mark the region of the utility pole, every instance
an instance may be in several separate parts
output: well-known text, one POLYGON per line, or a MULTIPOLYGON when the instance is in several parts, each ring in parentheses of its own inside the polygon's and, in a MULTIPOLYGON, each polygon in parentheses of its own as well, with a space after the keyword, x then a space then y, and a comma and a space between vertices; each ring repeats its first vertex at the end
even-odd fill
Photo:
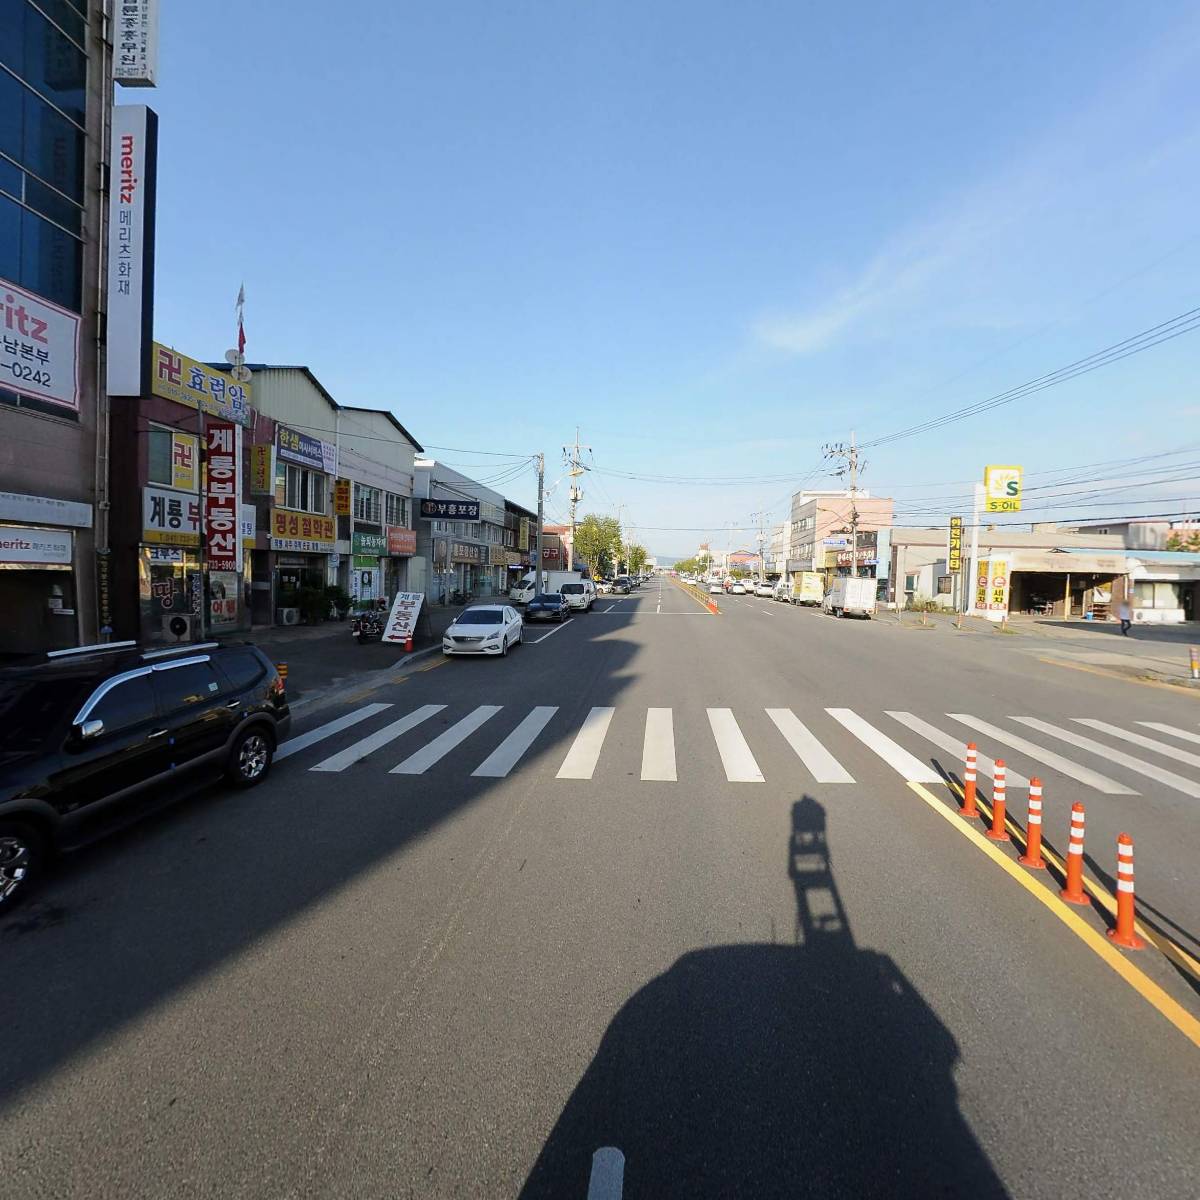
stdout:
POLYGON ((756 521, 757 525, 757 530, 756 539, 759 547, 760 569, 759 576, 761 580, 765 581, 766 577, 765 562, 765 554, 764 550, 765 540, 764 521, 765 513, 760 512, 751 514, 751 519, 756 521))
POLYGON ((583 495, 575 480, 583 475, 587 469, 581 459, 581 451, 592 452, 590 447, 579 445, 579 429, 577 425, 574 445, 563 447, 564 459, 568 469, 567 473, 571 481, 569 495, 570 536, 569 545, 569 553, 572 561, 568 565, 568 569, 574 570, 574 541, 576 526, 577 506, 583 495))
POLYGON ((851 431, 849 446, 843 443, 827 444, 824 448, 824 457, 828 459, 838 459, 840 465, 833 473, 839 477, 849 476, 849 490, 851 505, 849 526, 851 538, 851 575, 857 577, 859 572, 857 557, 857 536, 859 517, 857 506, 857 485, 859 468, 865 468, 865 462, 860 464, 855 432, 851 431))
POLYGON ((544 454, 540 452, 537 456, 538 486, 537 522, 535 545, 535 594, 540 594, 542 590, 542 553, 544 510, 544 477, 545 471, 544 454))

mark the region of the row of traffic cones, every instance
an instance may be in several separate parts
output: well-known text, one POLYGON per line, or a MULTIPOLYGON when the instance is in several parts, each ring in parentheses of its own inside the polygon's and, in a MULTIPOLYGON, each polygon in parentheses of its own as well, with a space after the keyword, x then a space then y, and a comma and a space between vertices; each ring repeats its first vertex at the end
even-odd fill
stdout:
MULTIPOLYGON (((1135 896, 1132 839, 1127 833, 1119 833, 1117 841, 1117 918, 1115 927, 1107 931, 1107 936, 1117 945, 1127 949, 1141 949, 1145 944, 1135 931, 1135 896)), ((1085 907, 1091 903, 1083 888, 1083 855, 1085 820, 1085 807, 1080 801, 1072 805, 1064 887, 1058 892, 1063 901, 1085 907)), ((1040 779, 1030 778, 1026 849, 1018 860, 1022 865, 1035 870, 1047 869, 1041 854, 1043 789, 1040 779)), ((991 840, 1004 843, 1011 840, 1006 827, 1006 768, 1003 760, 997 758, 994 763, 991 825, 986 835, 991 840)), ((975 742, 966 747, 963 799, 958 815, 968 819, 976 819, 977 749, 975 742)))

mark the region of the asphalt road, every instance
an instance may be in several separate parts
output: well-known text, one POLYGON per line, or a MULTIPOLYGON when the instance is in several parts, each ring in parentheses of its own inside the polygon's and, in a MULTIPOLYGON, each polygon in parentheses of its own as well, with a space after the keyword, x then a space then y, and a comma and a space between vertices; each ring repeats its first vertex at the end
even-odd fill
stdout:
MULTIPOLYGON (((1196 954, 1200 706, 1195 698, 1040 663, 993 635, 843 620, 753 598, 723 598, 719 617, 667 582, 556 627, 536 627, 507 660, 428 660, 301 711, 286 756, 252 793, 210 789, 63 862, 38 899, 0 923, 0 1193, 8 1197, 586 1197, 593 1151, 611 1145, 625 1155, 625 1197, 1193 1196, 1200 1171, 1197 991, 1155 948, 1108 961, 1101 912, 1062 907, 1049 880, 994 861, 951 810, 956 747, 968 738, 1046 786, 1046 839, 1064 849, 1069 803, 1087 804, 1089 874, 1111 884, 1119 828, 1135 836, 1139 904, 1165 933, 1196 954)), ((1015 787, 1009 811, 1023 822, 1026 792, 1015 787)))

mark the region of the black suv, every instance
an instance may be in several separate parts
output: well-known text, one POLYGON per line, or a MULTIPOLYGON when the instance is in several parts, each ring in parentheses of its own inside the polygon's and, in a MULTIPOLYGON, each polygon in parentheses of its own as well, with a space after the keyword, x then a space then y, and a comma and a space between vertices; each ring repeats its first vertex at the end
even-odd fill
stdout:
POLYGON ((225 774, 232 786, 244 788, 260 783, 269 771, 276 746, 290 728, 290 715, 282 679, 272 662, 253 645, 210 643, 159 649, 142 649, 134 643, 119 643, 53 652, 29 663, 0 669, 0 912, 32 885, 52 849, 79 845, 140 814, 138 808, 178 797, 183 782, 225 774))

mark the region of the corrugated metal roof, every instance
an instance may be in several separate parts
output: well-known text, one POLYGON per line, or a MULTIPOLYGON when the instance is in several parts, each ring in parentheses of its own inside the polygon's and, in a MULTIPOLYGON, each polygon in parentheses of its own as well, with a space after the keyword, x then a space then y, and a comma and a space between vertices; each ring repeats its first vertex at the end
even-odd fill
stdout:
MULTIPOLYGON (((1106 549, 1101 553, 1152 562, 1159 562, 1193 566, 1200 566, 1200 553, 1195 553, 1180 551, 1142 550, 1135 549, 1113 550, 1106 549)), ((1098 552, 1084 548, 1066 547, 1057 547, 1056 552, 1077 555, 1094 554, 1098 552)))

